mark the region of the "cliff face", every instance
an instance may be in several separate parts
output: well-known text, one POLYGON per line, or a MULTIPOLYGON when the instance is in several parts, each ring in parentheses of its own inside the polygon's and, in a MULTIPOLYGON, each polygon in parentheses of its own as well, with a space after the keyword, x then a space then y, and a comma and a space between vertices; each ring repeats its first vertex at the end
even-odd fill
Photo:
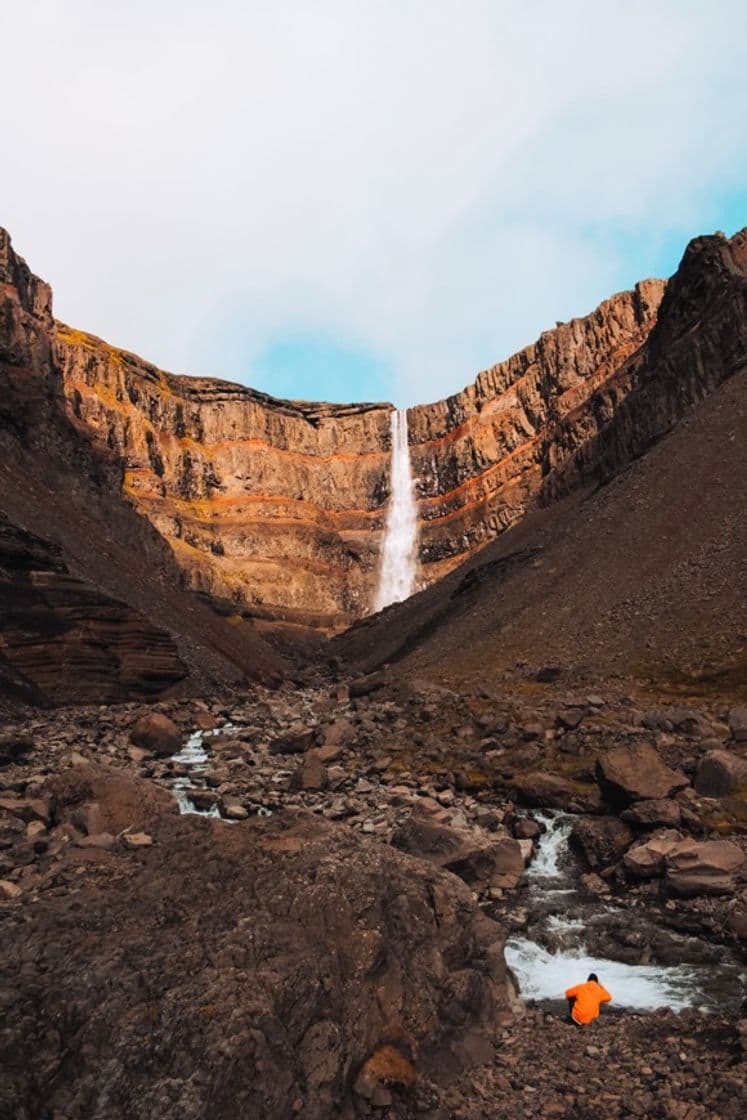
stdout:
MULTIPOLYGON (((385 404, 334 405, 281 401, 228 382, 167 374, 137 357, 52 320, 48 290, 7 247, 5 276, 48 352, 43 365, 73 429, 110 467, 104 483, 147 519, 169 545, 187 587, 230 602, 246 616, 337 630, 371 611, 390 485, 390 406, 385 404)), ((664 281, 650 280, 609 299, 588 317, 562 324, 513 357, 481 373, 472 385, 447 400, 409 410, 410 445, 420 513, 420 584, 426 586, 461 563, 535 507, 619 468, 671 425, 690 401, 709 391, 716 375, 703 359, 691 372, 692 391, 683 391, 680 374, 646 392, 639 382, 663 297, 670 310, 656 346, 675 345, 677 314, 689 321, 684 305, 692 297, 694 273, 712 276, 734 247, 718 236, 693 242, 668 298, 664 281)))
MULTIPOLYGON (((119 463, 121 493, 168 541, 189 587, 230 602, 251 615, 330 629, 341 628, 370 611, 374 595, 389 488, 390 405, 332 405, 282 401, 227 382, 171 375, 90 335, 55 322, 51 363, 65 398, 68 418, 83 437, 119 463)), ((663 281, 648 281, 603 303, 590 317, 563 324, 514 357, 480 374, 475 383, 448 400, 409 410, 410 442, 421 516, 420 583, 426 586, 523 516, 540 497, 557 433, 569 416, 612 378, 650 333, 664 289, 663 281)))

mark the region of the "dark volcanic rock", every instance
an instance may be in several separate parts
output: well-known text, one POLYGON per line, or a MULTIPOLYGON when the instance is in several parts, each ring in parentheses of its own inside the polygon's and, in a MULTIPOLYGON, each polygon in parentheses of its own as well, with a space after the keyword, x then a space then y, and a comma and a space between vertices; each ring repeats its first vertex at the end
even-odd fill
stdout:
POLYGON ((633 841, 633 834, 630 828, 616 817, 601 817, 589 819, 581 819, 575 822, 570 837, 570 842, 576 851, 580 852, 591 870, 600 870, 618 861, 633 841))
MULTIPOLYGON (((73 894, 44 895, 28 914, 6 923, 5 951, 0 962, 0 1113, 10 1116, 58 1115, 81 1120, 194 1120, 208 1116, 284 1120, 294 1115, 323 1120, 351 1109, 352 1084, 383 1097, 388 1082, 408 1092, 423 1070, 453 1071, 488 1053, 507 1000, 500 929, 478 911, 465 884, 384 845, 366 843, 349 830, 303 814, 235 824, 156 814, 148 830, 153 844, 134 851, 81 851, 81 858, 107 861, 105 876, 84 875, 73 894)), ((132 802, 143 793, 143 783, 133 783, 132 802)), ((111 800, 101 786, 95 792, 100 803, 111 800)))

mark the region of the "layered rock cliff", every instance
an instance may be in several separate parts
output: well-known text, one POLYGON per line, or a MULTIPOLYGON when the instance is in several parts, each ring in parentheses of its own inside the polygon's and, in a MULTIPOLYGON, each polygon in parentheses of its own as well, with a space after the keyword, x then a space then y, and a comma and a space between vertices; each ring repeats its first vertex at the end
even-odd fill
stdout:
MULTIPOLYGON (((49 372, 64 396, 67 418, 81 437, 119 467, 114 486, 167 539, 188 587, 232 603, 244 614, 336 630, 371 611, 389 489, 391 405, 382 404, 335 405, 282 401, 229 382, 168 374, 135 356, 51 319, 49 292, 10 251, 6 274, 24 293, 35 326, 50 342, 49 372)), ((609 382, 649 336, 664 289, 663 281, 648 281, 603 303, 590 317, 557 326, 524 351, 480 374, 473 385, 444 401, 409 410, 410 441, 421 519, 419 549, 421 586, 434 581, 517 520, 540 498, 557 437, 580 407, 609 382)))
MULTIPOLYGON (((32 326, 48 347, 47 371, 76 435, 112 466, 104 482, 149 521, 169 545, 187 587, 228 602, 240 615, 335 630, 370 612, 373 603, 390 482, 390 404, 331 405, 279 400, 230 382, 168 374, 137 357, 51 319, 49 289, 34 277, 7 247, 6 286, 15 287, 32 326)), ((409 409, 410 444, 420 516, 420 587, 434 582, 535 508, 602 473, 612 473, 679 416, 688 401, 709 390, 711 374, 693 369, 694 390, 685 394, 681 383, 661 387, 662 403, 624 406, 629 394, 642 401, 639 372, 646 364, 646 346, 665 294, 665 282, 651 279, 609 299, 588 317, 558 325, 520 353, 480 374, 471 386, 444 401, 409 409)), ((718 237, 693 243, 682 267, 687 270, 707 268, 706 255, 722 259, 727 241, 718 237)), ((693 279, 678 282, 668 305, 679 306, 693 279)))

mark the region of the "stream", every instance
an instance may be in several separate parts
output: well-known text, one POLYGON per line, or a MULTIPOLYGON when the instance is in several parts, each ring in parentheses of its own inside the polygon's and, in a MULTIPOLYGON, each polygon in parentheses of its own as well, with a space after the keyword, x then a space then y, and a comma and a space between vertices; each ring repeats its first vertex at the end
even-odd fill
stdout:
POLYGON ((519 905, 528 912, 524 931, 509 938, 504 955, 517 981, 522 999, 562 1001, 565 988, 585 980, 591 971, 613 995, 612 1009, 652 1010, 663 1006, 676 1010, 695 1008, 706 1011, 739 1010, 747 976, 744 968, 724 948, 681 936, 655 924, 651 916, 620 903, 581 892, 577 884, 578 870, 567 845, 574 818, 564 813, 536 813, 537 820, 547 828, 540 840, 539 849, 525 877, 525 889, 519 905), (674 964, 656 964, 657 950, 663 945, 669 959, 678 958, 674 964))

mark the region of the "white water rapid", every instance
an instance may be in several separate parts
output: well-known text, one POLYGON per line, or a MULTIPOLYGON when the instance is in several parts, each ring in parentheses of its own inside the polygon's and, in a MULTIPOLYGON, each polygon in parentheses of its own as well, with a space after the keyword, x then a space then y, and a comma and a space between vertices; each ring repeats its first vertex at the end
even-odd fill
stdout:
POLYGON ((391 497, 386 519, 379 582, 374 607, 378 611, 392 603, 404 600, 412 594, 415 587, 417 543, 417 512, 408 443, 407 410, 393 410, 391 417, 391 438, 392 448, 391 471, 391 497))

